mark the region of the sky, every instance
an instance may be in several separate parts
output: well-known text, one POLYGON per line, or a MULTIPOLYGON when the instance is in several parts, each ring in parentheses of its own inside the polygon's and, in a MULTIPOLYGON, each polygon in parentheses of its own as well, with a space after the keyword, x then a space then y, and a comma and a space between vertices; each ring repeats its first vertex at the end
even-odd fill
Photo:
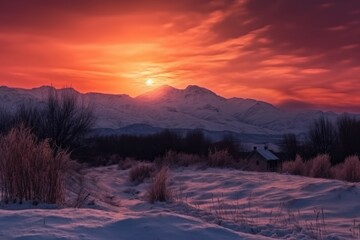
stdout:
POLYGON ((266 101, 280 107, 290 109, 303 109, 314 108, 326 110, 360 112, 360 1, 356 0, 177 0, 122 0, 10 0, 0 0, 0 85, 29 88, 47 85, 58 87, 73 87, 82 92, 124 93, 135 96, 165 84, 184 89, 188 85, 198 85, 209 89, 224 97, 251 98, 266 101))

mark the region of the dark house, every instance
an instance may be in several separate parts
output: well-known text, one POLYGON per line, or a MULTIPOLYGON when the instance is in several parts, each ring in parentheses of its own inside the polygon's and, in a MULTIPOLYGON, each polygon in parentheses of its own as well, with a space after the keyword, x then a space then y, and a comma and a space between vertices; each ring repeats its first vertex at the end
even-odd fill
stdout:
POLYGON ((264 148, 260 148, 254 147, 254 148, 253 152, 251 152, 247 159, 247 163, 248 165, 247 169, 253 171, 277 171, 280 166, 280 161, 278 157, 271 151, 265 146, 264 148))

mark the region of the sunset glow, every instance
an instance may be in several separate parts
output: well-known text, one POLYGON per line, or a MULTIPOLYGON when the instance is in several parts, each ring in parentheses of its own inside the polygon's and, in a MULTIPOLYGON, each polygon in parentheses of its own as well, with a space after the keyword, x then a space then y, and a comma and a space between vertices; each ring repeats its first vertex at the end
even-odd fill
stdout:
POLYGON ((152 87, 154 83, 153 79, 147 79, 145 83, 146 85, 150 87, 151 85, 152 87))
POLYGON ((237 97, 259 99, 289 109, 302 109, 315 108, 327 110, 360 112, 360 30, 360 0, 319 0, 284 1, 274 0, 185 0, 179 1, 153 0, 117 1, 113 0, 95 1, 80 0, 74 1, 54 1, 40 0, 34 1, 14 0, 0 2, 0 85, 30 88, 48 84, 57 87, 71 86, 82 92, 124 93, 135 96, 148 91, 150 86, 170 85, 181 89, 191 84, 205 87, 225 97, 237 97))

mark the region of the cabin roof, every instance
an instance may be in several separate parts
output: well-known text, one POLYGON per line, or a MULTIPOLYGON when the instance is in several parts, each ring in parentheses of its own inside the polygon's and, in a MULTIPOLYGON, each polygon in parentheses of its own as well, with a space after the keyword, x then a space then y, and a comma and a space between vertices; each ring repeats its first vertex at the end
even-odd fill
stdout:
POLYGON ((269 150, 267 149, 256 149, 255 151, 262 156, 265 160, 270 161, 275 161, 280 159, 269 150))

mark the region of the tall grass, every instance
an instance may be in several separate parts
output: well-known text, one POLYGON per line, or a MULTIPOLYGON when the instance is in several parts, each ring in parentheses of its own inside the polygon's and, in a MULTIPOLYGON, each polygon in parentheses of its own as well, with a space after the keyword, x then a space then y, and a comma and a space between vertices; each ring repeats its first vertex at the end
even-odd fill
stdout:
POLYGON ((224 149, 226 150, 219 150, 209 151, 208 156, 208 163, 210 167, 229 167, 234 166, 234 158, 229 154, 228 150, 224 149))
POLYGON ((156 175, 153 180, 153 181, 149 187, 148 192, 148 196, 149 202, 153 203, 157 201, 162 202, 164 202, 170 200, 172 195, 170 190, 168 187, 168 169, 164 166, 156 175))
POLYGON ((38 141, 36 137, 32 134, 30 130, 22 126, 12 129, 7 135, 0 138, 0 176, 1 198, 4 202, 17 201, 21 202, 25 200, 34 201, 38 201, 48 203, 62 203, 64 199, 64 175, 69 167, 70 160, 69 155, 65 150, 59 150, 54 152, 50 146, 48 141, 38 141))
POLYGON ((138 183, 142 183, 145 179, 150 178, 152 174, 155 170, 155 167, 151 164, 139 163, 141 164, 133 165, 129 172, 129 179, 131 182, 138 183))
POLYGON ((170 167, 177 166, 177 167, 181 166, 186 167, 204 162, 204 159, 200 156, 195 154, 191 154, 180 152, 176 152, 172 150, 168 150, 163 157, 159 158, 158 157, 155 161, 158 166, 165 166, 170 167))

